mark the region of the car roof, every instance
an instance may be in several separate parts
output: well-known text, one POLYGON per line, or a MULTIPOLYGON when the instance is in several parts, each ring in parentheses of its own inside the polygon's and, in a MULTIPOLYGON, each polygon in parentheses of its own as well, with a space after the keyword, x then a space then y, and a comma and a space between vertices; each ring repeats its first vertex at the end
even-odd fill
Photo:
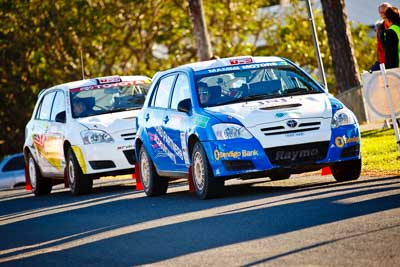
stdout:
POLYGON ((225 67, 241 65, 246 64, 263 63, 284 62, 288 62, 285 58, 274 56, 239 56, 235 57, 221 58, 216 59, 198 62, 186 64, 160 73, 175 71, 185 69, 190 69, 195 72, 216 68, 221 68, 225 67))
POLYGON ((1 159, 1 162, 7 159, 9 159, 17 157, 23 156, 23 155, 22 151, 21 153, 18 153, 6 155, 1 159))
POLYGON ((83 80, 75 81, 70 82, 56 85, 52 87, 43 90, 38 94, 40 95, 44 91, 57 88, 57 89, 61 89, 67 91, 70 89, 83 87, 88 86, 101 84, 101 80, 109 81, 103 83, 112 83, 128 81, 134 81, 138 80, 151 81, 151 78, 143 75, 139 75, 121 76, 116 75, 114 76, 109 76, 97 77, 83 80))

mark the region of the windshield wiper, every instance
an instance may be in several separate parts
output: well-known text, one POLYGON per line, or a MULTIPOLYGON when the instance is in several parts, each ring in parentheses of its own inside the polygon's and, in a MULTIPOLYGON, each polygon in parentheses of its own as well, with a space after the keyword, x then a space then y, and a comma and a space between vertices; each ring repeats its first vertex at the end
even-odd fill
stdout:
POLYGON ((235 99, 229 100, 220 104, 231 104, 235 103, 246 102, 254 100, 257 100, 268 99, 276 97, 281 96, 280 94, 257 94, 255 95, 245 96, 235 99))
POLYGON ((285 90, 282 96, 293 96, 300 95, 311 94, 322 93, 324 92, 316 91, 308 91, 310 90, 306 88, 296 87, 297 88, 292 88, 285 90))

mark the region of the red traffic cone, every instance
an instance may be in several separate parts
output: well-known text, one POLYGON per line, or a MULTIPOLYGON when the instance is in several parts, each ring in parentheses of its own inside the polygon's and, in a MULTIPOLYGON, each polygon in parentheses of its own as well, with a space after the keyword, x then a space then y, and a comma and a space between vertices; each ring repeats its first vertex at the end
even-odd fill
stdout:
POLYGON ((322 168, 321 172, 321 176, 327 175, 331 175, 332 174, 331 170, 329 166, 326 166, 322 168))
POLYGON ((140 178, 140 171, 138 163, 135 163, 135 169, 133 175, 132 173, 132 178, 136 180, 136 190, 142 190, 144 189, 143 186, 142 182, 140 178))

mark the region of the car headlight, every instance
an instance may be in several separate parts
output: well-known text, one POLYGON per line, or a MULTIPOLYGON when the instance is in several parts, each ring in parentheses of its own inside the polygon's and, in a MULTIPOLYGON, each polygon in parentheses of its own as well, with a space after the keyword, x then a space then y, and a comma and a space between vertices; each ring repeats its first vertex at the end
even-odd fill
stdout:
POLYGON ((349 110, 345 108, 339 110, 334 114, 331 125, 332 128, 336 128, 341 126, 354 124, 358 122, 357 121, 353 113, 349 110))
POLYGON ((101 130, 85 130, 81 132, 81 136, 84 144, 90 144, 105 143, 109 143, 114 142, 113 138, 107 133, 101 130))
POLYGON ((216 124, 212 126, 212 128, 217 139, 218 140, 223 140, 239 138, 249 139, 253 137, 252 136, 250 132, 244 127, 236 124, 222 123, 220 124, 216 124))

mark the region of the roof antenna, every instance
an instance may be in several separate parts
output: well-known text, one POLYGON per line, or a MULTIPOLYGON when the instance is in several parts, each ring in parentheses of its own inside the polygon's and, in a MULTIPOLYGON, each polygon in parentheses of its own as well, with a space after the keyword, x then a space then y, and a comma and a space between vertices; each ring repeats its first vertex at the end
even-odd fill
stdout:
POLYGON ((84 72, 84 67, 83 58, 82 47, 80 50, 81 60, 81 62, 82 76, 83 81, 85 79, 84 72))

